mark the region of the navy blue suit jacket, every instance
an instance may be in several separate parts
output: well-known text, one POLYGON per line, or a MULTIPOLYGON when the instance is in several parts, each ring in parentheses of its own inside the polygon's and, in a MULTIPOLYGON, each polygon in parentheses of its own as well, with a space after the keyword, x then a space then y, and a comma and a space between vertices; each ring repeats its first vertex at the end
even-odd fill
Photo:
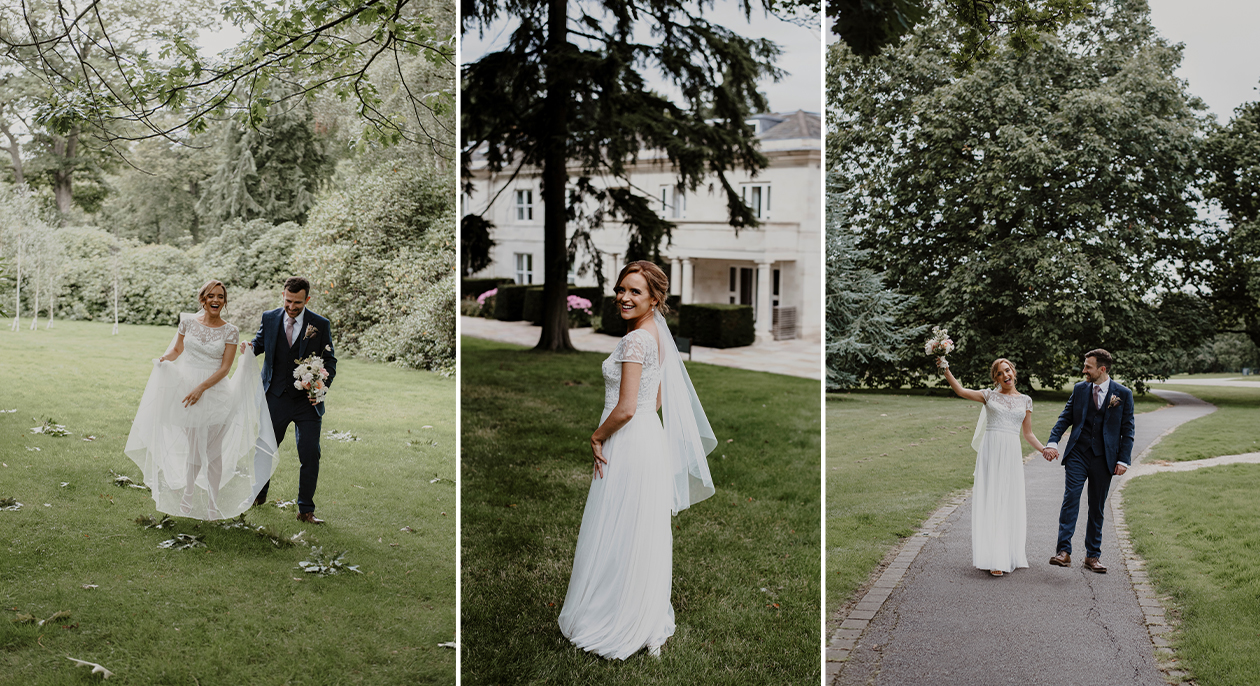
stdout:
MULTIPOLYGON (((1103 422, 1102 427, 1105 455, 1109 471, 1114 472, 1116 463, 1131 464, 1135 425, 1134 420, 1134 402, 1132 392, 1111 378, 1107 395, 1103 402, 1103 422), (1118 398, 1118 402, 1112 407, 1112 398, 1118 398)), ((1073 427, 1066 444, 1060 453, 1063 458, 1069 456, 1074 445, 1079 437, 1084 420, 1087 404, 1092 402, 1093 384, 1087 381, 1082 381, 1074 386, 1071 396, 1050 434, 1049 441, 1057 443, 1069 425, 1073 427)))
MULTIPOLYGON (((314 313, 309 309, 305 309, 303 324, 304 331, 297 334, 299 345, 297 357, 301 358, 318 353, 322 358, 329 376, 325 384, 330 388, 336 373, 336 360, 331 337, 330 324, 327 319, 314 313), (311 329, 315 329, 313 335, 306 335, 311 329)), ((278 340, 284 340, 284 308, 278 308, 264 313, 258 330, 252 344, 256 356, 261 349, 267 357, 261 369, 262 383, 264 392, 268 392, 272 379, 273 360, 278 340)), ((318 414, 322 416, 326 410, 322 402, 315 406, 318 414)), ((293 379, 281 379, 276 382, 292 384, 293 379)))

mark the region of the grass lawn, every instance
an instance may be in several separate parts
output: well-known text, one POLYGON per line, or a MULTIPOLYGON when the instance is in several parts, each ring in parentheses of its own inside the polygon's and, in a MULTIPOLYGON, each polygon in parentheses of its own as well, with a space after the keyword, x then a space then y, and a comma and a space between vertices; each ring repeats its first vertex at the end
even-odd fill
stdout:
POLYGON ((1260 388, 1216 386, 1168 385, 1154 384, 1153 388, 1185 392, 1218 406, 1218 410, 1208 415, 1182 425, 1153 448, 1147 460, 1185 461, 1260 451, 1260 433, 1257 426, 1257 419, 1260 415, 1260 388))
POLYGON ((1123 491, 1125 513, 1137 552, 1143 556, 1158 591, 1173 597, 1173 609, 1180 619, 1180 629, 1174 640, 1182 665, 1200 686, 1254 686, 1260 684, 1260 564, 1260 470, 1259 465, 1237 464, 1180 473, 1153 474, 1132 480, 1123 491))
MULTIPOLYGON (((970 445, 980 405, 937 390, 930 396, 921 391, 870 391, 829 394, 827 400, 827 449, 826 462, 827 506, 826 605, 829 619, 867 580, 884 556, 917 528, 948 496, 971 487, 976 454, 970 445)), ((1051 391, 1034 394, 1033 427, 1038 439, 1045 442, 1069 395, 1067 391, 1051 391)), ((1151 396, 1136 397, 1137 413, 1161 407, 1165 402, 1151 396)))
MULTIPOLYGON (((206 547, 189 550, 158 549, 173 531, 141 528, 134 519, 155 513, 148 491, 114 486, 111 469, 140 482, 141 472, 122 452, 153 359, 162 353, 174 332, 166 327, 122 326, 114 337, 108 324, 61 321, 51 330, 0 333, 0 409, 18 411, 0 415, 0 494, 25 504, 19 511, 0 511, 0 604, 8 615, 0 624, 0 684, 80 684, 88 680, 87 669, 73 666, 67 656, 101 664, 116 674, 110 684, 331 684, 454 683, 455 652, 437 645, 455 638, 454 381, 434 374, 342 359, 323 427, 357 434, 359 442, 324 441, 316 512, 330 523, 317 528, 295 521, 295 508, 257 507, 247 513, 248 524, 267 527, 284 538, 306 529, 306 539, 331 551, 347 551, 345 559, 365 572, 320 578, 296 569, 311 554, 308 546, 279 547, 249 531, 180 519, 173 532, 202 536, 206 547), (68 428, 68 438, 31 434, 29 429, 50 417, 68 428), (41 626, 9 621, 23 614, 45 619, 61 610, 70 614, 41 626)), ((272 498, 295 498, 298 466, 290 431, 271 490, 272 498)))
POLYGON ((675 518, 673 600, 678 627, 659 662, 642 652, 623 662, 604 660, 575 649, 561 634, 556 622, 566 591, 583 508, 591 477, 588 437, 598 423, 604 395, 600 366, 603 353, 541 354, 506 344, 467 338, 462 339, 462 678, 464 684, 815 684, 820 682, 820 417, 818 381, 698 364, 687 366, 720 444, 708 458, 718 493, 675 518))

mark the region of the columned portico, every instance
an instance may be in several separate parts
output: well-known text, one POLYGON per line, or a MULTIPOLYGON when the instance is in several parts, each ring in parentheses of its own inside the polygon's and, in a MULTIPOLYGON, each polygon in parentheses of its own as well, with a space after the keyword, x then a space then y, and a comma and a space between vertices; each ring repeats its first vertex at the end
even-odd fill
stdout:
POLYGON ((669 288, 669 295, 676 296, 681 296, 682 290, 681 281, 682 283, 682 262, 681 258, 675 257, 671 259, 671 268, 669 288))
POLYGON ((758 341, 768 341, 773 339, 772 324, 773 320, 772 301, 772 271, 773 263, 766 261, 757 261, 757 280, 755 333, 758 341))
POLYGON ((682 259, 681 299, 682 304, 693 304, 693 288, 694 268, 693 261, 689 258, 682 259))

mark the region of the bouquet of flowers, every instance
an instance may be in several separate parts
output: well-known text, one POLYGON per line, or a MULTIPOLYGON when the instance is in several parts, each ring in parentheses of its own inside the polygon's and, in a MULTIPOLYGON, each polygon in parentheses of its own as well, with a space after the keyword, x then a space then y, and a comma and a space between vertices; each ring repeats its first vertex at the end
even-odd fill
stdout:
POLYGON ((943 358, 954 351, 955 347, 954 343, 948 335, 947 330, 938 326, 934 326, 932 330, 932 335, 925 343, 925 354, 929 356, 934 356, 938 358, 943 358))
POLYGON ((295 379, 294 385, 297 389, 306 391, 309 398, 322 403, 327 392, 326 380, 329 376, 321 357, 313 354, 297 361, 293 375, 295 379))

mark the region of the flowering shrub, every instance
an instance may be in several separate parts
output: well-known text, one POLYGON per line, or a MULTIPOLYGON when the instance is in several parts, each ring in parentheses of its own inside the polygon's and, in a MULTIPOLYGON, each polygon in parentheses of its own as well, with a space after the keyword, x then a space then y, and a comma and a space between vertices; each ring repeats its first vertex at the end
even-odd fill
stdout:
POLYGON ((567 300, 567 308, 570 313, 576 310, 584 313, 588 316, 592 314, 591 309, 592 303, 588 300, 575 295, 568 295, 567 300))
MULTIPOLYGON (((478 304, 484 307, 487 299, 492 297, 496 295, 498 291, 498 288, 493 288, 483 293, 476 298, 478 304)), ((572 309, 572 306, 569 307, 572 309)))

